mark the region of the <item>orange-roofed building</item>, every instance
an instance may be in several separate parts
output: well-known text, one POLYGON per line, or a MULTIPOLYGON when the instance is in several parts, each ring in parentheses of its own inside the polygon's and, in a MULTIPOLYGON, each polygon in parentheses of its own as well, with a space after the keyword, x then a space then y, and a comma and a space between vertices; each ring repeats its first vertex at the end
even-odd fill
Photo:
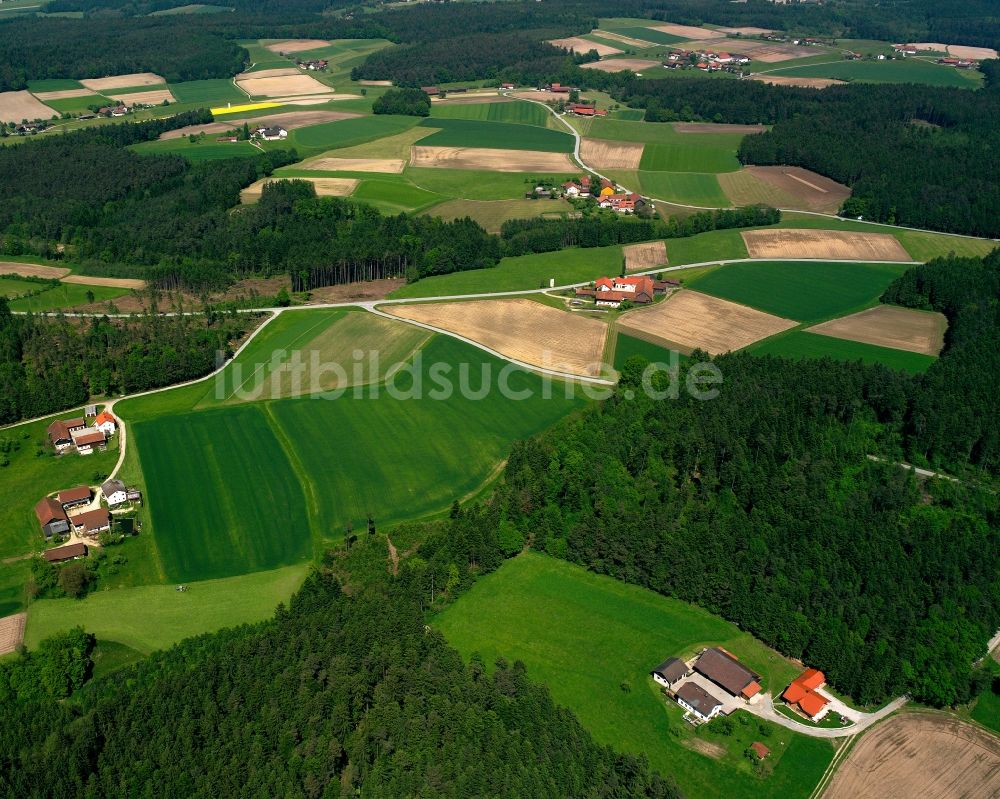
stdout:
POLYGON ((816 719, 824 714, 828 703, 828 699, 813 691, 809 691, 798 701, 798 706, 805 714, 811 718, 816 719))
POLYGON ((793 681, 784 692, 782 696, 785 700, 791 704, 797 704, 802 697, 807 693, 806 689, 797 681, 793 681))
POLYGON ((755 681, 748 684, 741 692, 742 697, 748 700, 760 693, 761 687, 758 682, 755 681))
POLYGON ((799 683, 807 690, 813 691, 821 687, 825 684, 825 675, 821 671, 811 668, 802 673, 795 681, 799 683))
POLYGON ((825 684, 825 676, 821 671, 810 668, 805 671, 791 683, 782 695, 783 699, 791 705, 797 705, 801 711, 811 718, 816 719, 825 714, 828 699, 815 692, 825 684))
POLYGON ((107 435, 111 435, 115 433, 117 425, 115 417, 107 411, 102 411, 96 418, 93 425, 96 428, 103 431, 107 435))

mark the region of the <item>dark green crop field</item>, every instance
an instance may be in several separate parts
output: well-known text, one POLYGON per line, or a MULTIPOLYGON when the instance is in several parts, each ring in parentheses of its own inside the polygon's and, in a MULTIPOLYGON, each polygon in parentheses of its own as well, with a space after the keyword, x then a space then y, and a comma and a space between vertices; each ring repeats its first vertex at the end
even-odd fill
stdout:
POLYGON ((913 373, 924 372, 937 359, 932 356, 842 339, 802 330, 792 330, 753 345, 747 349, 755 355, 771 355, 796 359, 805 358, 828 358, 844 361, 862 361, 869 364, 881 364, 891 368, 913 373))
POLYGON ((432 120, 451 119, 525 124, 545 127, 550 113, 538 104, 523 101, 503 102, 464 103, 455 105, 439 104, 432 105, 431 116, 432 120))
POLYGON ((420 141, 420 146, 467 147, 491 148, 571 153, 574 148, 574 139, 568 134, 533 125, 460 119, 444 119, 434 118, 423 121, 422 126, 441 129, 420 141))

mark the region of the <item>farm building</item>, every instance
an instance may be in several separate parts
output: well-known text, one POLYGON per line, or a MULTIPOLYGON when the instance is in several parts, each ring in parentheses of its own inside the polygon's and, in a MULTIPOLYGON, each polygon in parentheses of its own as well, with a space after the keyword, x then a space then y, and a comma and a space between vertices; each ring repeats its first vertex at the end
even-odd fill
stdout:
POLYGON ((107 411, 102 411, 95 419, 93 427, 102 431, 107 436, 111 436, 116 432, 117 424, 115 417, 107 411))
POLYGON ((551 83, 548 88, 549 91, 555 93, 570 93, 571 87, 561 85, 560 83, 551 83))
POLYGON ((94 510, 84 512, 71 518, 71 523, 75 531, 79 534, 90 536, 95 536, 100 533, 110 529, 111 522, 111 518, 107 509, 103 508, 99 508, 94 510))
POLYGON ((825 683, 825 675, 820 671, 810 668, 805 671, 789 685, 781 696, 790 706, 796 706, 806 715, 815 720, 822 718, 829 710, 827 698, 817 692, 825 683))
POLYGON ((440 89, 435 86, 425 86, 420 89, 426 94, 431 97, 440 95, 440 89))
POLYGON ((723 706, 722 701, 713 696, 700 686, 692 682, 688 682, 681 686, 675 696, 677 703, 686 710, 693 714, 698 721, 703 722, 708 721, 719 713, 723 706))
POLYGON ((314 71, 322 71, 327 69, 328 65, 328 61, 323 59, 317 59, 315 60, 307 60, 298 62, 298 67, 305 70, 314 71))
POLYGON ((67 510, 82 505, 89 504, 92 494, 90 487, 81 485, 76 487, 59 492, 57 498, 60 505, 67 510))
POLYGON ((45 538, 48 539, 55 535, 61 535, 69 532, 69 525, 68 518, 64 509, 56 500, 50 497, 46 497, 38 502, 35 507, 35 513, 45 538))
POLYGON ((47 431, 49 440, 57 451, 62 451, 72 446, 73 442, 72 434, 87 427, 84 418, 73 418, 71 419, 54 421, 48 426, 47 431))
POLYGON ((278 141, 286 139, 288 134, 287 130, 281 127, 274 126, 276 127, 265 127, 257 128, 254 135, 266 141, 278 141))
POLYGON ((51 563, 56 563, 79 558, 86 557, 88 553, 88 549, 86 545, 81 543, 72 543, 64 546, 46 550, 42 553, 45 560, 51 563))
POLYGON ((564 193, 567 197, 576 197, 580 195, 581 191, 580 187, 575 182, 569 181, 562 184, 562 186, 564 193))
POLYGON ((92 454, 94 447, 103 448, 106 446, 106 435, 100 430, 80 430, 72 432, 72 437, 73 443, 80 455, 85 455, 92 454))
POLYGON ((769 748, 760 742, 754 742, 749 746, 759 760, 763 760, 769 756, 770 752, 769 748))
POLYGON ((761 687, 758 681, 760 677, 748 669, 732 654, 719 647, 705 649, 694 665, 694 670, 732 695, 741 697, 748 700, 759 694, 761 687))
POLYGON ((634 193, 606 193, 603 189, 598 203, 600 207, 612 210, 619 213, 633 213, 645 206, 645 202, 640 194, 634 193))
POLYGON ((668 688, 691 673, 685 661, 675 657, 671 657, 659 665, 650 674, 656 682, 668 688))
POLYGON ((516 88, 515 83, 505 82, 499 87, 503 90, 512 90, 516 88))
POLYGON ((125 503, 128 499, 128 490, 122 481, 114 479, 109 479, 102 484, 101 489, 103 495, 109 506, 113 507, 125 503))
POLYGON ((651 278, 644 276, 623 278, 601 278, 595 281, 596 294, 595 299, 597 305, 617 308, 626 300, 635 304, 648 304, 653 302, 654 292, 654 282, 651 278))
POLYGON ((597 117, 603 117, 607 115, 607 110, 598 110, 595 106, 586 104, 577 103, 573 103, 566 106, 567 112, 580 116, 597 117))

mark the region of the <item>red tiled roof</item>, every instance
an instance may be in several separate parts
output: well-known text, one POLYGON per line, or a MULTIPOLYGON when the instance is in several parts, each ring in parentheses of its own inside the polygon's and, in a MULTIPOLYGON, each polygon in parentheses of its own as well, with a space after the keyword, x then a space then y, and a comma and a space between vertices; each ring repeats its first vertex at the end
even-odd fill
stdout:
POLYGON ((110 525, 110 515, 107 509, 103 508, 99 508, 94 510, 84 512, 72 518, 72 522, 75 527, 82 527, 87 531, 99 530, 110 525))
POLYGON ((787 701, 792 704, 797 704, 808 691, 797 681, 793 681, 784 692, 782 696, 787 701))
POLYGON ((813 717, 817 716, 829 701, 814 691, 807 691, 803 697, 798 702, 799 706, 808 716, 813 717))
POLYGON ((795 681, 807 690, 815 690, 824 684, 826 680, 824 674, 820 671, 811 668, 802 673, 795 681))
POLYGON ((765 745, 760 742, 753 742, 751 745, 751 749, 755 752, 760 759, 764 759, 770 754, 770 750, 765 745))
POLYGON ((57 562, 87 555, 87 546, 81 543, 75 543, 64 546, 46 550, 42 553, 45 560, 49 562, 57 562))
POLYGON ((59 503, 64 504, 82 501, 83 500, 89 500, 91 496, 91 489, 87 486, 78 486, 58 493, 58 499, 59 503))
POLYGON ((110 422, 114 424, 117 424, 115 417, 107 411, 103 411, 95 418, 95 426, 102 424, 106 422, 110 422))
POLYGON ((741 693, 745 698, 750 699, 761 691, 761 685, 755 681, 749 684, 743 689, 741 693))
POLYGON ((99 430, 95 430, 81 433, 73 437, 74 444, 78 446, 91 446, 95 444, 100 444, 106 441, 104 432, 99 430))
POLYGON ((35 513, 39 523, 43 526, 54 520, 66 520, 66 514, 61 505, 54 499, 50 497, 46 497, 39 501, 35 507, 35 513))

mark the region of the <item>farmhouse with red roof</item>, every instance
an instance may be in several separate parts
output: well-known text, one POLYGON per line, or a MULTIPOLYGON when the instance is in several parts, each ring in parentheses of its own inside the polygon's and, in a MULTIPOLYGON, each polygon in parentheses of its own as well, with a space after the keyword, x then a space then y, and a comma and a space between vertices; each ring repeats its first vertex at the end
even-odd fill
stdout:
POLYGON ((817 691, 825 685, 825 675, 820 671, 810 668, 805 671, 789 685, 781 696, 789 705, 798 707, 800 711, 813 720, 819 720, 827 713, 829 700, 817 691))

